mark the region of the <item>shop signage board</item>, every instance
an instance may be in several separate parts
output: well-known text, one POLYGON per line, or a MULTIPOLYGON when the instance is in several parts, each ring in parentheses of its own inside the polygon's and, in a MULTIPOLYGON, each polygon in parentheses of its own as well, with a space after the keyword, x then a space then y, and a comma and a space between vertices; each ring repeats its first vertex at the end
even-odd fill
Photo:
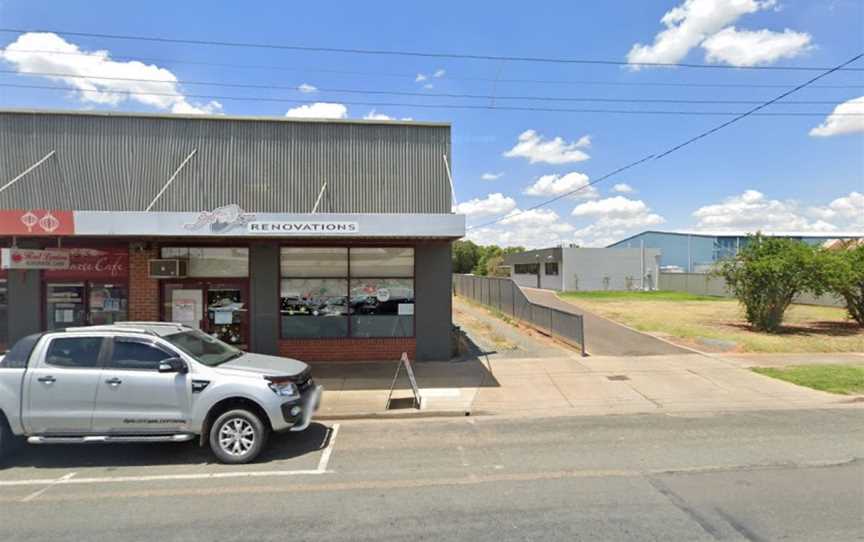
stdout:
POLYGON ((53 280, 60 279, 89 279, 118 280, 128 278, 129 260, 128 247, 105 247, 103 248, 67 248, 55 250, 68 253, 68 265, 63 268, 54 268, 46 272, 45 277, 53 280))
POLYGON ((38 209, 22 210, 0 210, 0 234, 20 236, 66 236, 75 234, 74 215, 72 211, 38 209))
POLYGON ((15 269, 34 270, 38 269, 49 270, 57 270, 68 269, 70 264, 70 257, 68 251, 56 250, 44 250, 12 248, 0 249, 0 266, 4 269, 15 269))
POLYGON ((390 391, 385 409, 389 409, 392 400, 392 396, 402 368, 404 367, 409 380, 413 395, 413 406, 417 409, 421 409, 421 397, 418 384, 416 378, 412 365, 408 357, 407 352, 404 351, 398 363, 391 386, 390 391))
POLYGON ((360 228, 358 222, 322 221, 290 221, 284 222, 272 221, 258 221, 247 224, 247 232, 253 234, 306 235, 312 235, 355 234, 360 233, 360 228))

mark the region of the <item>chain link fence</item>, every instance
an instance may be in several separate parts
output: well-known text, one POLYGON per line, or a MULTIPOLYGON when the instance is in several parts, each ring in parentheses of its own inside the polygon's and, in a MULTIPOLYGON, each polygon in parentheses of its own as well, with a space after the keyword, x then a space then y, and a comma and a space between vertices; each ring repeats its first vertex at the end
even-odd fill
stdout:
POLYGON ((481 276, 453 274, 453 288, 455 294, 477 302, 506 314, 579 349, 582 355, 586 356, 583 319, 581 315, 569 313, 529 301, 518 285, 508 278, 485 277, 481 276))

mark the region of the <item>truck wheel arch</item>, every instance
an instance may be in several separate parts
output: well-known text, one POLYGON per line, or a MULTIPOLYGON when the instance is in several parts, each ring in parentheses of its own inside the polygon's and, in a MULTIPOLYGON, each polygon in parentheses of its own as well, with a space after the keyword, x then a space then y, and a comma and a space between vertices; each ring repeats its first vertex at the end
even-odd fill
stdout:
POLYGON ((264 409, 256 401, 240 396, 226 398, 219 401, 210 408, 205 417, 199 437, 199 445, 203 447, 208 444, 210 429, 214 421, 223 413, 235 409, 245 409, 257 415, 268 430, 272 431, 272 428, 269 417, 264 409))

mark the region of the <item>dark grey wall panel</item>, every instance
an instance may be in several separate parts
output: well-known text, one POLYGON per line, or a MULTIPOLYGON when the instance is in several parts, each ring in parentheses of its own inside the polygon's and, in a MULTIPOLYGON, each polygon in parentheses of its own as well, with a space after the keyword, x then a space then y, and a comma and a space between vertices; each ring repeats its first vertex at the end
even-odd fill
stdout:
POLYGON ((258 353, 274 355, 278 354, 279 326, 279 278, 280 274, 279 245, 275 243, 257 243, 250 246, 250 314, 251 350, 258 353))
POLYGON ((319 212, 396 213, 451 213, 451 195, 443 155, 451 156, 449 124, 354 121, 329 121, 187 117, 77 113, 0 112, 0 184, 8 182, 52 151, 57 153, 0 195, 0 208, 51 208, 85 210, 143 211, 193 149, 197 151, 154 206, 153 211, 202 211, 234 203, 251 212, 310 213, 324 181, 328 184, 319 208, 319 212))
POLYGON ((415 300, 416 306, 415 313, 417 348, 417 359, 423 361, 442 361, 451 359, 452 302, 451 287, 452 262, 450 242, 430 242, 417 245, 415 253, 415 300))
POLYGON ((13 270, 8 273, 8 309, 9 319, 8 324, 9 342, 10 346, 23 336, 42 331, 41 292, 41 276, 39 270, 13 270))

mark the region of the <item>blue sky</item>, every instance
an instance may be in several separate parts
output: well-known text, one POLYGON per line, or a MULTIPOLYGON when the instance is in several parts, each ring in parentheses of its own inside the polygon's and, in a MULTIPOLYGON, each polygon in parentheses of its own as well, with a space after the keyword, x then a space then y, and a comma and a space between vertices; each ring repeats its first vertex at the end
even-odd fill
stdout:
MULTIPOLYGON (((845 115, 825 119, 838 105, 864 97, 864 72, 838 72, 819 82, 826 87, 807 89, 788 99, 828 102, 816 105, 776 105, 770 110, 819 112, 815 117, 752 117, 662 160, 649 162, 539 211, 520 211, 644 156, 665 149, 719 123, 727 117, 519 111, 423 109, 418 105, 431 103, 576 108, 742 111, 747 105, 730 104, 551 102, 512 100, 506 96, 687 100, 768 100, 785 88, 745 87, 651 86, 657 83, 683 85, 795 85, 815 75, 811 72, 728 69, 645 68, 355 55, 157 43, 84 37, 0 33, 3 57, 0 83, 77 87, 85 92, 0 87, 1 106, 212 113, 283 116, 288 112, 361 118, 373 112, 390 117, 453 123, 453 170, 460 212, 468 214, 469 228, 509 213, 511 217, 491 227, 470 228, 469 236, 479 242, 539 246, 568 242, 597 246, 645 229, 864 231, 864 118, 845 115), (23 71, 166 80, 156 83, 24 75, 23 71), (421 96, 382 96, 325 92, 325 88, 417 92, 421 96), (286 88, 250 89, 188 84, 193 81, 266 85, 286 88), (434 97, 436 93, 495 95, 496 100, 434 97), (273 102, 201 98, 196 95, 272 98, 273 102), (349 102, 398 102, 400 106, 353 105, 349 102), (304 108, 290 99, 328 104, 304 108), (46 50, 74 52, 65 56, 33 52, 46 50), (630 192, 613 191, 615 184, 627 184, 630 192), (120 85, 132 94, 110 94, 120 85)), ((204 2, 33 2, 1 0, 0 27, 355 48, 416 50, 499 55, 704 63, 721 65, 834 66, 864 51, 864 2, 852 0, 706 0, 574 2, 549 1, 534 5, 469 2, 224 3, 204 2)), ((851 103, 839 112, 864 112, 864 105, 851 103)))

